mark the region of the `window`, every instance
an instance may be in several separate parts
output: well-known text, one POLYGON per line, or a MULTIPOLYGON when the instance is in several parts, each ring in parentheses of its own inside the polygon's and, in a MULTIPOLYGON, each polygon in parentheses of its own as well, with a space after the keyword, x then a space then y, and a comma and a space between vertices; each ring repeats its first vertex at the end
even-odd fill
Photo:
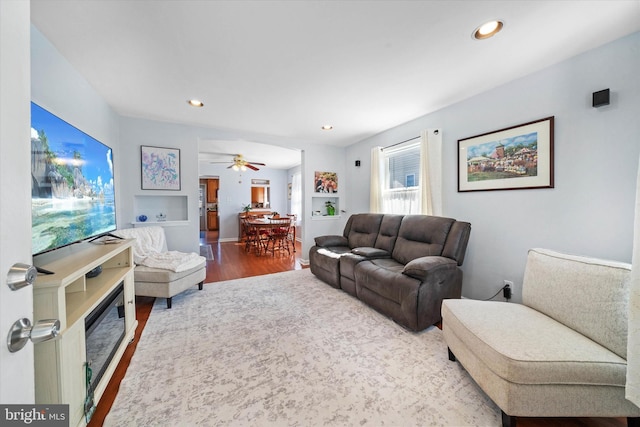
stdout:
POLYGON ((301 173, 297 172, 292 175, 291 200, 291 213, 296 215, 297 221, 299 225, 302 217, 302 196, 301 173))
POLYGON ((420 139, 416 138, 405 143, 384 149, 382 153, 385 180, 380 180, 382 187, 382 212, 397 214, 421 214, 419 179, 420 175, 420 139))

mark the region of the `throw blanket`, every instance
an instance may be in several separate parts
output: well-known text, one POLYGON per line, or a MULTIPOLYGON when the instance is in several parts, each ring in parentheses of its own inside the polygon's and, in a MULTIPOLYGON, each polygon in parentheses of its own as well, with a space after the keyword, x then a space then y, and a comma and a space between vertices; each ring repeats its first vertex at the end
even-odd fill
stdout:
POLYGON ((167 251, 166 241, 164 229, 158 226, 152 226, 148 227, 123 229, 117 230, 114 234, 127 239, 135 239, 133 246, 134 263, 137 265, 170 270, 176 272, 180 272, 188 270, 196 266, 207 259, 195 253, 187 253, 176 251, 167 251))
POLYGON ((176 272, 182 272, 198 266, 201 262, 206 260, 205 258, 195 253, 186 253, 175 251, 168 251, 170 252, 156 253, 151 253, 137 264, 155 268, 166 269, 176 272))

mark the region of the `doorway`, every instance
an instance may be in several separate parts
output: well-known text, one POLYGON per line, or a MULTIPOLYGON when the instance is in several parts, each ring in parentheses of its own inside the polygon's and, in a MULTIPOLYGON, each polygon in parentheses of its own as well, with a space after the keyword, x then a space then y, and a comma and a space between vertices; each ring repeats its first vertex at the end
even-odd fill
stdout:
POLYGON ((207 230, 207 226, 206 203, 206 190, 207 186, 206 183, 199 183, 199 214, 200 232, 203 232, 207 230))
POLYGON ((218 207, 218 198, 220 183, 218 175, 210 177, 202 177, 199 179, 200 233, 201 242, 217 241, 220 231, 220 225, 218 207))

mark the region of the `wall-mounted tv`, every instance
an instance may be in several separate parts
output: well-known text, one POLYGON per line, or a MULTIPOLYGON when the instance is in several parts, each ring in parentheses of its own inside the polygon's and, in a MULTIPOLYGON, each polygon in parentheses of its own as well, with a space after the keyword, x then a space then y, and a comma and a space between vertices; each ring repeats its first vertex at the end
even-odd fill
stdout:
POLYGON ((116 219, 112 149, 32 102, 31 107, 31 167, 32 189, 32 254, 36 255, 116 230, 116 219))

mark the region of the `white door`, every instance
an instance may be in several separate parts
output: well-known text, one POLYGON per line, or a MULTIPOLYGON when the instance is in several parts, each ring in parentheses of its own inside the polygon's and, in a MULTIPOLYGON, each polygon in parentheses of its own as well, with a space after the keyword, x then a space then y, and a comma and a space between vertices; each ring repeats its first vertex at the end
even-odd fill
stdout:
POLYGON ((12 292, 7 285, 7 275, 11 266, 16 263, 31 264, 31 225, 30 202, 31 185, 30 160, 30 1, 0 1, 0 232, 0 404, 30 404, 34 402, 33 344, 29 342, 23 349, 14 353, 9 352, 6 341, 11 325, 22 317, 33 321, 33 290, 31 286, 12 292))

